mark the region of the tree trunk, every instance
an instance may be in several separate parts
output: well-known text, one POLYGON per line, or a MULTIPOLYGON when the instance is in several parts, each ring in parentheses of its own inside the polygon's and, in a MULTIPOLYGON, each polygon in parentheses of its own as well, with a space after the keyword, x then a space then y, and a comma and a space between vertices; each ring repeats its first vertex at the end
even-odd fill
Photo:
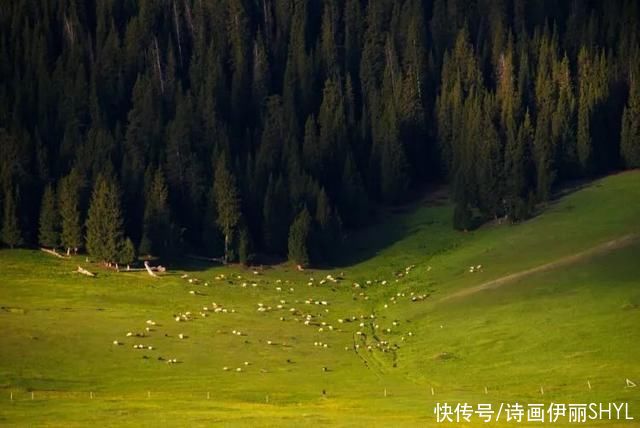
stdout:
POLYGON ((225 235, 225 241, 224 246, 225 244, 224 253, 224 264, 227 264, 228 262, 228 253, 229 239, 229 235, 227 232, 225 235))

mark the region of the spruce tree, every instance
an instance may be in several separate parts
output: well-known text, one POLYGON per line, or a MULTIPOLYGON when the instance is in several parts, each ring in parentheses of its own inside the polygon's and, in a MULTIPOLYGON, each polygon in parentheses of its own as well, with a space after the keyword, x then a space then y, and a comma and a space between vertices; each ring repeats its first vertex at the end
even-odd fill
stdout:
POLYGON ((14 194, 13 189, 10 187, 4 191, 4 209, 2 227, 2 241, 12 249, 16 246, 22 245, 24 243, 21 230, 18 219, 16 198, 14 194))
POLYGON ((533 139, 533 132, 529 112, 527 111, 518 132, 516 139, 508 142, 505 152, 506 198, 505 196, 507 213, 512 221, 516 222, 527 218, 529 214, 527 208, 528 189, 530 185, 528 175, 529 169, 529 161, 528 156, 533 139))
POLYGON ((131 239, 127 237, 122 243, 118 251, 117 258, 117 263, 128 266, 135 261, 136 255, 135 251, 135 247, 131 239))
POLYGON ((639 75, 632 75, 628 101, 623 113, 622 120, 620 155, 624 164, 627 168, 640 168, 640 84, 638 83, 639 75))
POLYGON ((351 154, 349 152, 345 159, 341 182, 342 184, 339 199, 340 212, 345 222, 345 226, 352 227, 356 227, 365 224, 369 206, 368 196, 364 187, 363 181, 351 154))
POLYGON ((214 180, 214 192, 217 210, 217 217, 216 221, 224 236, 225 261, 229 261, 231 241, 235 230, 240 220, 241 214, 240 208, 241 204, 240 197, 235 178, 230 170, 229 172, 225 156, 221 156, 217 164, 214 180))
POLYGON ((317 224, 317 233, 313 240, 313 248, 316 252, 323 260, 327 261, 335 254, 336 246, 339 242, 341 233, 341 222, 339 217, 332 206, 330 201, 324 189, 321 189, 317 198, 315 220, 317 224))
POLYGON ((252 252, 251 243, 249 232, 247 227, 243 226, 240 230, 238 238, 238 258, 240 263, 244 265, 248 265, 250 261, 252 252))
POLYGON ((388 103, 379 124, 380 128, 378 132, 379 138, 378 144, 380 148, 379 174, 380 186, 380 194, 383 200, 388 203, 397 203, 402 201, 406 198, 409 186, 409 165, 403 144, 399 139, 395 109, 391 103, 388 103))
POLYGON ((52 185, 50 184, 45 188, 40 209, 39 228, 39 233, 38 237, 40 245, 44 247, 55 248, 59 245, 60 239, 60 224, 59 213, 57 205, 55 192, 52 185))
POLYGON ((275 181, 271 175, 264 198, 263 211, 263 240, 265 250, 271 253, 286 256, 288 231, 290 218, 289 213, 289 207, 288 194, 282 176, 275 181))
POLYGON ((118 187, 114 180, 104 175, 100 175, 93 190, 86 225, 86 247, 90 256, 99 261, 106 263, 117 262, 120 250, 123 243, 123 222, 120 204, 120 197, 118 187))
POLYGON ((60 180, 58 188, 58 203, 60 211, 61 221, 61 230, 60 239, 62 247, 66 249, 68 255, 72 249, 76 251, 82 246, 83 242, 81 217, 79 203, 81 184, 81 179, 79 173, 74 169, 71 173, 60 180))
POLYGON ((150 255, 167 256, 173 251, 172 247, 175 243, 172 234, 172 229, 170 211, 168 203, 168 192, 167 187, 162 170, 158 168, 153 175, 151 182, 147 189, 143 227, 143 235, 140 247, 140 252, 145 255, 150 255))
POLYGON ((224 250, 224 237, 221 233, 217 225, 217 217, 218 217, 214 190, 214 186, 212 186, 207 197, 205 214, 202 228, 203 232, 202 242, 209 255, 214 256, 219 256, 224 250))
POLYGON ((295 218, 290 227, 288 243, 288 248, 289 260, 304 267, 308 266, 310 262, 310 252, 309 250, 311 234, 312 222, 309 212, 305 206, 301 212, 295 218))

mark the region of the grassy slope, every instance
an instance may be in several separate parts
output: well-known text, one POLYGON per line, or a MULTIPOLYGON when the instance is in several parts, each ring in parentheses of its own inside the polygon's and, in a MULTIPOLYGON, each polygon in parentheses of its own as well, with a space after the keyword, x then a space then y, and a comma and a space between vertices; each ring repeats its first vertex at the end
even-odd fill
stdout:
POLYGON ((142 273, 106 273, 93 280, 71 273, 81 260, 63 261, 30 251, 0 251, 0 377, 0 424, 26 422, 85 425, 90 422, 187 425, 208 425, 214 421, 238 425, 273 424, 407 425, 433 423, 433 401, 546 402, 629 400, 635 416, 640 419, 640 392, 624 388, 625 377, 640 381, 640 264, 639 243, 559 269, 529 276, 496 289, 442 302, 441 298, 455 291, 548 262, 640 230, 640 171, 606 178, 551 205, 542 215, 519 226, 490 226, 468 234, 451 230, 449 204, 413 209, 389 219, 388 225, 351 236, 349 245, 360 250, 364 260, 335 270, 346 274, 346 280, 334 286, 306 286, 309 276, 318 279, 330 272, 292 272, 281 266, 258 276, 231 267, 189 273, 211 283, 210 287, 190 285, 177 274, 156 281, 142 273), (338 324, 337 318, 377 313, 378 337, 401 345, 394 358, 392 354, 345 351, 357 329, 368 333, 367 345, 372 343, 372 325, 338 324), (179 311, 196 311, 214 301, 238 312, 218 315, 178 324, 171 317, 179 311), (290 306, 311 314, 343 331, 325 331, 293 321, 290 306), (141 331, 150 317, 161 325, 148 338, 132 340, 123 336, 128 331, 141 331), (387 280, 389 285, 373 285, 364 290, 351 288, 352 281, 387 280), (275 308, 281 298, 287 301, 282 311, 256 313, 258 301, 275 308), (223 272, 243 275, 231 285, 213 278, 223 272), (392 273, 412 264, 417 268, 396 283, 392 273), (409 302, 409 292, 432 294, 426 301, 409 302), (329 300, 328 312, 321 306, 303 304, 306 299, 329 300), (184 361, 172 367, 156 360, 159 355, 184 361), (157 351, 132 350, 132 343, 152 344, 157 351), (483 264, 483 272, 469 274, 468 265, 483 264), (241 373, 221 371, 223 366, 244 367, 241 373), (312 346, 314 340, 330 343, 328 350, 312 346), (258 287, 240 287, 243 281, 258 282, 258 287), (234 328, 248 333, 241 337, 229 334, 234 328), (115 338, 127 343, 119 348, 110 344, 115 338), (389 297, 404 292, 395 305, 389 297), (179 331, 190 336, 185 340, 176 339, 179 331), (88 400, 88 391, 95 391, 96 399, 88 400), (9 390, 14 392, 15 401, 9 402, 9 390), (290 283, 276 285, 276 278, 290 283), (193 288, 203 295, 188 294, 193 288))

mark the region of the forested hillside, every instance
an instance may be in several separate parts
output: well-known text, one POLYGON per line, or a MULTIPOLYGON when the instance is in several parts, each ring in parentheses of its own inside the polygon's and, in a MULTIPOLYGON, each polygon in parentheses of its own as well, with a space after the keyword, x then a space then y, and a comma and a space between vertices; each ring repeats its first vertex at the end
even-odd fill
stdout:
POLYGON ((427 183, 449 182, 456 205, 453 225, 468 230, 486 219, 507 216, 512 222, 527 219, 536 204, 546 202, 557 183, 640 165, 640 5, 637 1, 353 0, 0 0, 0 169, 1 239, 7 246, 34 245, 86 250, 98 261, 129 263, 137 254, 167 257, 193 252, 247 262, 255 253, 286 257, 300 264, 328 262, 345 231, 369 223, 377 207, 409 202, 427 183))

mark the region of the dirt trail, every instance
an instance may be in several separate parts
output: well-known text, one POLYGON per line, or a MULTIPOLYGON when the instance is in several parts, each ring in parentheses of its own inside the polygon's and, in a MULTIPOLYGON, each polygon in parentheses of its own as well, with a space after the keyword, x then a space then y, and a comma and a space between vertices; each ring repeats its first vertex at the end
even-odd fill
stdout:
POLYGON ((604 254, 617 249, 623 248, 635 242, 640 238, 640 234, 628 234, 613 240, 608 241, 595 246, 587 250, 532 268, 502 277, 471 287, 464 289, 443 297, 440 301, 444 301, 469 296, 485 290, 495 289, 511 282, 531 275, 569 265, 589 258, 600 254, 604 254))

